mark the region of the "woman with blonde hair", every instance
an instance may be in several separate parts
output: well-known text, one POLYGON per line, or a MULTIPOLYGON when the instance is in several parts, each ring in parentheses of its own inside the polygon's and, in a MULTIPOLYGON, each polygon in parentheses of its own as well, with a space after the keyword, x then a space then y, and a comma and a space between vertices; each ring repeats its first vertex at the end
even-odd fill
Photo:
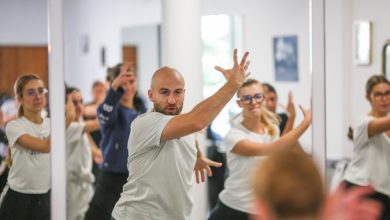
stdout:
POLYGON ((237 103, 242 109, 243 119, 241 123, 232 128, 226 135, 224 140, 226 148, 229 176, 225 182, 225 188, 219 195, 219 200, 217 205, 210 215, 209 220, 249 220, 250 214, 256 214, 253 208, 255 201, 251 184, 251 175, 257 163, 262 160, 269 154, 279 149, 288 148, 293 148, 296 144, 298 139, 311 124, 311 110, 301 109, 305 119, 294 129, 279 139, 278 117, 273 113, 267 110, 264 105, 264 91, 262 85, 259 81, 252 79, 248 79, 241 87, 238 91, 237 96, 238 98, 237 103))

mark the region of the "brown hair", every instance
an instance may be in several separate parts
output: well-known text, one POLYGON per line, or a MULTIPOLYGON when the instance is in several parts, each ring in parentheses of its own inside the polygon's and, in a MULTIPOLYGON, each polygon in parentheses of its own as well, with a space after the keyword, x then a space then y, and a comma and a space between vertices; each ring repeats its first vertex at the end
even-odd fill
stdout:
POLYGON ((277 217, 277 219, 298 219, 304 217, 315 217, 319 216, 325 196, 324 190, 320 174, 312 159, 305 154, 299 151, 287 150, 281 150, 273 153, 259 165, 253 178, 255 193, 258 198, 265 202, 277 217))
MULTIPOLYGON (((387 78, 383 75, 373 75, 367 80, 365 88, 366 92, 366 97, 369 101, 370 99, 370 95, 374 86, 379 85, 377 84, 385 83, 389 85, 390 85, 390 83, 387 78)), ((353 129, 350 125, 348 128, 347 136, 349 140, 353 140, 353 129)))
POLYGON ((390 83, 384 75, 373 75, 367 80, 365 90, 366 88, 366 95, 368 98, 371 93, 373 88, 373 87, 381 83, 385 83, 390 85, 390 83))
MULTIPOLYGON (((264 125, 270 135, 271 136, 275 136, 277 131, 274 126, 275 125, 279 125, 280 121, 280 118, 274 113, 268 110, 263 106, 262 105, 261 110, 262 112, 260 120, 264 125)), ((241 89, 245 87, 248 87, 252 85, 257 84, 262 87, 262 84, 258 81, 254 79, 247 79, 241 86, 237 93, 237 97, 239 97, 241 89)))
MULTIPOLYGON (((23 74, 18 77, 14 85, 14 92, 17 100, 23 97, 24 88, 27 83, 32 80, 42 80, 35 74, 27 73, 29 74, 23 74)), ((8 147, 8 157, 5 161, 6 165, 10 168, 12 164, 12 160, 10 147, 8 147)), ((19 117, 23 116, 24 113, 23 106, 19 104, 18 107, 18 112, 17 117, 19 117)))
MULTIPOLYGON (((17 100, 19 99, 17 98, 22 98, 25 85, 30 81, 33 80, 42 80, 35 74, 31 74, 31 73, 29 74, 23 74, 18 77, 14 85, 14 92, 17 100)), ((18 112, 18 117, 19 117, 23 116, 24 112, 23 109, 23 105, 22 107, 19 103, 18 112)))

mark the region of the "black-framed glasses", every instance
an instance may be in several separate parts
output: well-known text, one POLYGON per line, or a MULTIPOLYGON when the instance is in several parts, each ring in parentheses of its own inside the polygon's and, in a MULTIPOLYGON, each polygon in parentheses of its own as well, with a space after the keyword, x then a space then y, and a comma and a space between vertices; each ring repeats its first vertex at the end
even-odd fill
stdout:
POLYGON ((264 93, 257 93, 252 96, 250 95, 245 95, 240 98, 240 101, 244 104, 250 104, 252 101, 253 100, 258 103, 260 103, 264 98, 264 93))
POLYGON ((35 97, 37 95, 43 95, 47 93, 48 91, 47 89, 43 87, 40 87, 36 89, 33 88, 29 89, 26 90, 26 95, 30 97, 35 97))
POLYGON ((383 92, 376 92, 372 93, 373 98, 377 100, 382 100, 380 99, 386 98, 386 99, 390 98, 390 90, 383 92))

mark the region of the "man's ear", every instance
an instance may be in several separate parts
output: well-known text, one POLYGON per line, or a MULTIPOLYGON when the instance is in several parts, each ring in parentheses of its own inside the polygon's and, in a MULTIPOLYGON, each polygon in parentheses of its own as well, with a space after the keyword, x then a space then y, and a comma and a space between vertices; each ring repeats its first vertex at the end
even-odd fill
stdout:
POLYGON ((150 88, 148 91, 148 97, 151 102, 154 102, 155 101, 153 92, 150 88))

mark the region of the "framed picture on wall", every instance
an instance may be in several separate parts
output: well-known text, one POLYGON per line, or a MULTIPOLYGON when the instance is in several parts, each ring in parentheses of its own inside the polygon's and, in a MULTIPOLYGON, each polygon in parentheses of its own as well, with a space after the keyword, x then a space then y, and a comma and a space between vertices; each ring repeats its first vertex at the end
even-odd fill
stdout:
POLYGON ((298 51, 297 36, 278 36, 273 38, 273 45, 275 76, 275 81, 298 81, 298 51))
POLYGON ((357 65, 369 65, 371 64, 371 60, 372 30, 372 25, 370 21, 355 21, 353 25, 353 36, 354 52, 353 50, 354 63, 357 65))

